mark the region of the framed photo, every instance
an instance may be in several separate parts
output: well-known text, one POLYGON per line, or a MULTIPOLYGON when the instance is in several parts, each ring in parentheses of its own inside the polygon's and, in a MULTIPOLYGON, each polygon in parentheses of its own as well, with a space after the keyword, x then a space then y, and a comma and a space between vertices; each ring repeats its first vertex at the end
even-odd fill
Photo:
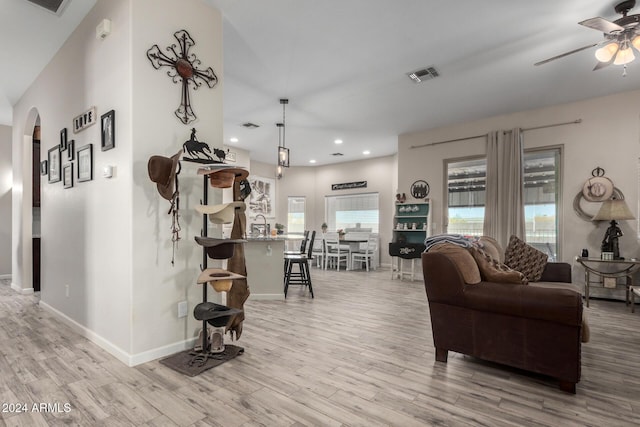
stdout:
POLYGON ((116 111, 112 110, 101 116, 101 150, 106 151, 111 149, 115 147, 115 112, 116 111))
POLYGON ((48 160, 47 158, 49 168, 48 173, 48 182, 53 183, 61 181, 61 163, 60 146, 58 145, 48 150, 48 160))
POLYGON ((47 175, 48 171, 48 162, 47 160, 43 160, 40 164, 40 172, 42 176, 47 175))
POLYGON ((72 161, 74 160, 75 149, 74 151, 75 144, 74 140, 70 140, 69 142, 68 140, 67 153, 67 160, 72 161))
POLYGON ((248 179, 250 184, 251 192, 249 196, 249 216, 254 217, 259 214, 263 215, 267 218, 275 218, 275 204, 274 200, 275 194, 275 180, 273 179, 250 175, 248 179))
POLYGON ((73 186, 73 163, 69 163, 63 166, 63 186, 65 189, 68 188, 72 188, 73 186))
POLYGON ((77 181, 82 182, 89 181, 93 179, 93 161, 92 148, 93 144, 88 144, 78 149, 77 154, 78 169, 77 170, 77 181))
POLYGON ((67 128, 63 128, 60 132, 60 151, 63 151, 67 149, 67 128))

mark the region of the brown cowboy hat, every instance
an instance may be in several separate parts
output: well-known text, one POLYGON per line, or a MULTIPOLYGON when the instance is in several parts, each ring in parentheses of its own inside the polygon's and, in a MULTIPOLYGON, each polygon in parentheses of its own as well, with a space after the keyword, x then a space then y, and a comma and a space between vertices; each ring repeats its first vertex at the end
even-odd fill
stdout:
POLYGON ((214 165, 207 168, 200 168, 197 173, 200 175, 210 175, 210 183, 212 187, 219 188, 228 188, 232 187, 235 181, 239 181, 244 179, 250 174, 246 169, 225 165, 214 165))
POLYGON ((148 162, 148 171, 151 181, 156 183, 159 194, 165 199, 170 200, 173 198, 175 177, 179 162, 179 158, 181 154, 182 150, 180 150, 175 154, 169 158, 163 156, 155 155, 151 157, 148 162))

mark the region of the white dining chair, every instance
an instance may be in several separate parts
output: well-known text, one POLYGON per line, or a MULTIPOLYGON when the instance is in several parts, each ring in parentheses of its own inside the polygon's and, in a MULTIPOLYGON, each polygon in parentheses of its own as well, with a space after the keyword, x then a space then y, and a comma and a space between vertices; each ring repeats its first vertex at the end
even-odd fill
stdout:
POLYGON ((366 267, 366 271, 369 271, 370 267, 375 270, 376 268, 377 257, 376 255, 378 248, 378 240, 377 236, 369 236, 364 248, 351 254, 351 268, 354 268, 356 262, 364 263, 366 267))
POLYGON ((328 264, 335 262, 336 268, 339 272, 341 262, 345 262, 345 268, 347 268, 349 263, 349 250, 342 247, 340 242, 338 233, 329 232, 325 234, 326 253, 325 252, 324 269, 326 270, 328 264))

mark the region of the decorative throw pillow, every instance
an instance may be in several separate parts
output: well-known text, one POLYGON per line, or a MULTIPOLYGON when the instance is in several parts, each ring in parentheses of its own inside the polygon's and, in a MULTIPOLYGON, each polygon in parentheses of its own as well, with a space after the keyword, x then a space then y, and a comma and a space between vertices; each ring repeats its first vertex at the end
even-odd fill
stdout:
POLYGON ((449 243, 443 243, 432 246, 427 252, 435 252, 443 254, 453 261, 461 273, 466 284, 478 284, 481 280, 481 275, 476 262, 467 249, 457 245, 449 243))
POLYGON ((480 271, 483 280, 498 283, 528 284, 526 276, 522 273, 512 269, 506 265, 501 263, 482 249, 474 247, 469 249, 469 251, 475 260, 480 271))
POLYGON ((512 268, 521 272, 525 275, 530 282, 534 282, 539 281, 548 261, 548 256, 544 253, 527 244, 516 236, 512 235, 505 253, 505 264, 512 268))
POLYGON ((481 236, 479 239, 482 249, 489 255, 493 258, 501 263, 505 262, 504 261, 504 253, 500 245, 494 238, 487 236, 481 236))

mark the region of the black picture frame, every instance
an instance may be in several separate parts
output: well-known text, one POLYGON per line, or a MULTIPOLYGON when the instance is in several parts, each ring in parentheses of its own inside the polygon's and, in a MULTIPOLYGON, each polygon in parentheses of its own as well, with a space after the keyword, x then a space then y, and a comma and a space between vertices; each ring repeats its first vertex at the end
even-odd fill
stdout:
POLYGON ((64 165, 62 174, 63 176, 63 186, 65 189, 72 188, 73 186, 73 163, 68 163, 64 165))
POLYGON ((60 132, 60 151, 63 151, 67 149, 67 128, 63 128, 60 132))
POLYGON ((106 151, 115 148, 115 110, 111 110, 101 116, 101 150, 106 151))
POLYGON ((75 152, 74 148, 75 146, 75 142, 74 140, 70 140, 69 142, 68 140, 67 153, 67 160, 69 161, 73 161, 74 159, 75 152))
POLYGON ((48 183, 55 183, 61 181, 61 158, 60 147, 61 146, 57 145, 52 148, 48 150, 48 156, 47 160, 48 162, 48 183))
POLYGON ((48 162, 47 160, 43 160, 40 164, 40 172, 42 176, 47 175, 48 173, 48 162))
POLYGON ((93 178, 93 144, 87 144, 77 150, 77 161, 78 165, 77 170, 77 182, 82 182, 91 181, 93 178))

